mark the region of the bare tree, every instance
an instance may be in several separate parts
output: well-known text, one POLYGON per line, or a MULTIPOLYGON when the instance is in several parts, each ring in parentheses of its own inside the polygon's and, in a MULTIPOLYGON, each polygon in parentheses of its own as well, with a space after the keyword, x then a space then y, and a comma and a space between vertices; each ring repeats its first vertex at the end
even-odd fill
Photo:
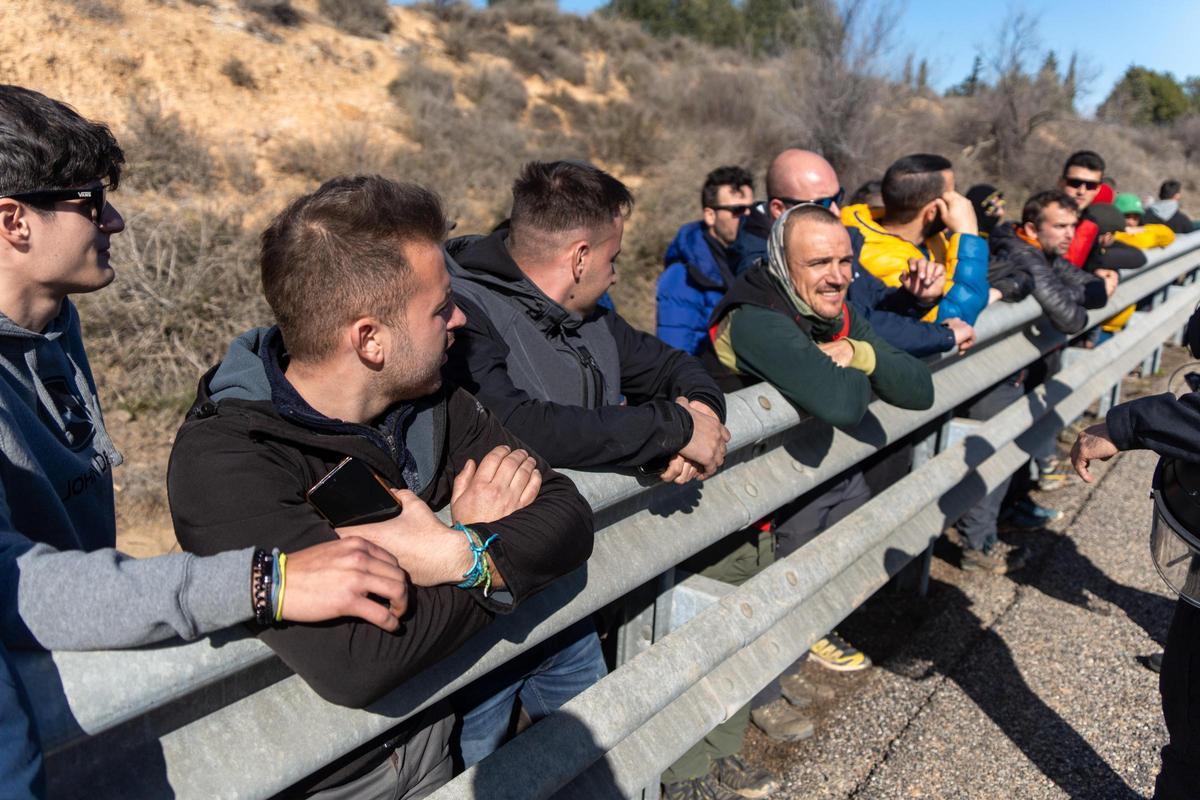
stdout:
POLYGON ((1056 58, 1052 52, 1043 52, 1037 33, 1038 20, 1024 11, 1009 12, 1000 30, 991 55, 987 62, 993 81, 978 91, 974 100, 967 105, 959 126, 959 138, 967 153, 978 153, 985 168, 993 175, 1026 182, 1023 168, 1027 151, 1036 132, 1051 121, 1071 114, 1075 95, 1079 90, 1081 69, 1077 55, 1071 54, 1067 79, 1059 78, 1056 58))

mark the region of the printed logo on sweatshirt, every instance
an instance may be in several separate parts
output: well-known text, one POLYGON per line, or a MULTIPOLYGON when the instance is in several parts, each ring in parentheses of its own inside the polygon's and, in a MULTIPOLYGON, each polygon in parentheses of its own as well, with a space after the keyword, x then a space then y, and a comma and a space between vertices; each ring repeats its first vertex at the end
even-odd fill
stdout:
POLYGON ((64 503, 84 494, 110 471, 112 465, 109 456, 102 452, 97 452, 92 456, 89 468, 84 472, 67 481, 60 495, 64 503))
POLYGON ((74 452, 80 452, 92 443, 95 433, 95 428, 90 412, 82 399, 72 390, 72 386, 65 378, 55 377, 44 380, 43 384, 49 394, 61 423, 45 408, 39 408, 40 416, 49 429, 54 430, 63 443, 74 452))

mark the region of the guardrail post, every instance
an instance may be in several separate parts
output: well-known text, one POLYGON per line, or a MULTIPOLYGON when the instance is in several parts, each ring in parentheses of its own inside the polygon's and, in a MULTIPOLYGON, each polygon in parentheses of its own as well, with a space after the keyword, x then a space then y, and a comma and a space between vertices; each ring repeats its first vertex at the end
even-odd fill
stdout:
MULTIPOLYGON (((895 577, 895 587, 902 592, 910 592, 918 597, 925 597, 928 593, 934 546, 935 542, 931 542, 925 551, 902 569, 895 577)), ((946 447, 952 417, 948 414, 936 429, 914 444, 911 472, 915 471, 929 461, 946 447)))
MULTIPOLYGON (((675 568, 671 568, 627 596, 622 606, 622 620, 617 630, 616 664, 618 668, 649 648, 668 633, 671 626, 672 606, 675 578, 675 568)), ((658 800, 660 793, 658 779, 633 796, 633 800, 658 800)))

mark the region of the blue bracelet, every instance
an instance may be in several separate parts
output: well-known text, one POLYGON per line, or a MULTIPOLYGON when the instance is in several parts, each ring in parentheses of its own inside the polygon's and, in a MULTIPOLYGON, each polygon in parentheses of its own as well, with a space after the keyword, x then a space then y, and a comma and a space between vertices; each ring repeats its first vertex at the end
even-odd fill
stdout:
POLYGON ((466 538, 473 557, 473 561, 471 569, 463 575, 463 581, 456 587, 462 589, 471 589, 483 584, 490 586, 490 571, 487 566, 486 559, 484 555, 489 546, 498 538, 498 534, 492 534, 486 541, 479 543, 477 534, 470 528, 460 523, 456 523, 453 528, 462 532, 466 538))

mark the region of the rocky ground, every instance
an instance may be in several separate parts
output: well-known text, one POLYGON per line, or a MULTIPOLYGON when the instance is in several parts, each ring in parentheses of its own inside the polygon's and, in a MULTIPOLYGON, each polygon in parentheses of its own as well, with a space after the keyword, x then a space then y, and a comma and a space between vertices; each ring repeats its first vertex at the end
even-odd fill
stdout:
MULTIPOLYGON (((773 743, 752 729, 747 749, 751 760, 780 772, 785 784, 777 798, 1126 798, 1150 796, 1166 734, 1159 703, 1157 676, 1144 666, 1145 657, 1161 649, 1175 602, 1153 568, 1147 545, 1150 514, 1148 495, 1155 455, 1133 451, 1101 466, 1102 478, 1091 488, 1073 478, 1065 488, 1038 498, 1066 514, 1040 531, 1002 531, 1002 538, 1031 550, 1030 564, 1009 577, 959 571, 958 549, 942 541, 937 548, 928 597, 917 598, 884 589, 839 628, 843 635, 876 659, 876 669, 844 676, 805 664, 807 675, 839 689, 835 703, 817 709, 818 733, 810 740, 789 746, 773 743)), ((1163 391, 1170 373, 1186 356, 1176 348, 1168 352, 1163 370, 1154 380, 1128 379, 1124 396, 1163 391)))

